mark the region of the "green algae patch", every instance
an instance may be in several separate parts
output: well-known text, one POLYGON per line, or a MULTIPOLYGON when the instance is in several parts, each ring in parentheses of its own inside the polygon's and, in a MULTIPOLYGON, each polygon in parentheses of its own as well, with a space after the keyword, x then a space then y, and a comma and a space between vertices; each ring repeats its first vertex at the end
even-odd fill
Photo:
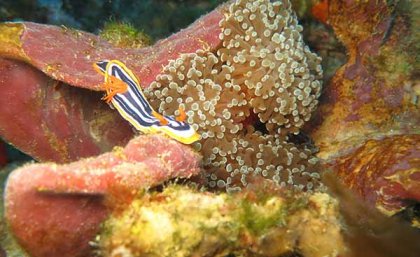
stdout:
POLYGON ((142 48, 151 45, 151 38, 143 32, 138 30, 133 26, 131 24, 122 22, 111 21, 106 23, 103 28, 99 35, 102 38, 106 40, 116 47, 127 48, 142 48))
POLYGON ((378 78, 386 82, 387 87, 393 87, 397 88, 400 86, 401 82, 409 79, 414 69, 413 65, 415 61, 413 56, 409 52, 405 51, 399 47, 389 46, 384 46, 380 49, 380 53, 376 56, 371 58, 370 59, 376 70, 376 74, 378 78))
POLYGON ((277 198, 272 198, 265 202, 260 204, 248 201, 247 199, 241 200, 239 205, 238 212, 238 216, 237 220, 245 230, 247 230, 254 235, 261 235, 271 228, 279 226, 280 227, 285 225, 287 212, 285 204, 277 198))
POLYGON ((136 256, 161 257, 172 256, 178 257, 197 256, 227 256, 231 254, 235 256, 277 256, 294 252, 302 253, 307 257, 336 256, 340 253, 346 252, 340 226, 336 201, 328 195, 323 193, 310 194, 306 193, 283 195, 266 191, 266 196, 253 198, 246 193, 234 194, 201 192, 184 186, 170 185, 161 192, 147 192, 133 200, 123 212, 114 213, 103 225, 103 229, 96 239, 99 255, 104 257, 117 256, 136 256), (312 243, 317 236, 316 243, 312 243))

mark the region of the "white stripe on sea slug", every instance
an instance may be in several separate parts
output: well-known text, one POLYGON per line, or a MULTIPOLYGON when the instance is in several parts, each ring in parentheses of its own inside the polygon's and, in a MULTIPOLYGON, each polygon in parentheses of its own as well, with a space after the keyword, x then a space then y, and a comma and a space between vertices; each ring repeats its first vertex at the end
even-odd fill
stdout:
POLYGON ((161 124, 159 119, 153 115, 154 110, 145 97, 142 91, 138 81, 133 72, 126 67, 123 63, 117 60, 106 60, 95 63, 94 66, 95 70, 104 75, 107 88, 111 87, 111 92, 107 91, 108 93, 113 95, 111 102, 123 118, 125 119, 137 129, 144 133, 163 133, 185 144, 190 144, 199 140, 200 136, 190 124, 178 121, 172 117, 161 115, 167 122, 167 124, 161 124), (122 92, 112 91, 112 87, 108 79, 111 76, 123 82, 127 85, 126 91, 122 92), (104 65, 106 66, 104 70, 104 65))

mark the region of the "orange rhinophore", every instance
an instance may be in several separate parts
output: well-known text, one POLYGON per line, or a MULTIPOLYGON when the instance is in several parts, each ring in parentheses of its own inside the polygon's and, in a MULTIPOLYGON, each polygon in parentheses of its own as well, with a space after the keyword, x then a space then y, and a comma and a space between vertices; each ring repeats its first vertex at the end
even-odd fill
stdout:
MULTIPOLYGON (((116 94, 120 94, 125 92, 129 89, 126 83, 112 75, 105 73, 105 80, 102 86, 106 91, 106 95, 101 99, 105 101, 109 104, 112 100, 113 98, 116 94)), ((93 65, 94 69, 99 73, 103 74, 103 70, 102 72, 96 65, 93 65)))
POLYGON ((176 118, 176 121, 183 122, 187 121, 186 120, 186 114, 183 108, 181 108, 181 106, 178 108, 179 114, 176 118))
POLYGON ((128 90, 127 86, 128 85, 116 77, 109 75, 111 76, 107 76, 107 78, 103 86, 106 91, 106 97, 105 95, 102 99, 109 103, 111 102, 113 98, 116 94, 120 94, 125 92, 128 90))

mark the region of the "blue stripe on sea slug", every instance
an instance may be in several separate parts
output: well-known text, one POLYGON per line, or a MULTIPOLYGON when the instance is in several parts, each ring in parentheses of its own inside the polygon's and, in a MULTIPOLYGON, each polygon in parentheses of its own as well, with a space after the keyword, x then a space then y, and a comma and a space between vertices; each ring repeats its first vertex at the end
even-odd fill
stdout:
POLYGON ((143 107, 146 108, 146 111, 151 112, 152 110, 150 106, 146 100, 145 101, 145 97, 136 84, 136 82, 132 79, 130 79, 129 75, 124 73, 118 66, 112 66, 112 68, 111 75, 112 75, 127 83, 131 90, 130 92, 131 92, 135 94, 134 99, 138 99, 140 100, 143 107))
POLYGON ((129 122, 138 130, 144 133, 163 133, 185 144, 190 144, 200 139, 198 133, 193 129, 191 125, 185 122, 185 113, 180 114, 184 117, 178 118, 158 114, 151 106, 143 93, 138 79, 131 70, 130 70, 121 62, 117 60, 104 60, 94 64, 94 69, 104 76, 105 81, 103 85, 106 91, 106 95, 103 99, 114 106, 123 118, 129 122))

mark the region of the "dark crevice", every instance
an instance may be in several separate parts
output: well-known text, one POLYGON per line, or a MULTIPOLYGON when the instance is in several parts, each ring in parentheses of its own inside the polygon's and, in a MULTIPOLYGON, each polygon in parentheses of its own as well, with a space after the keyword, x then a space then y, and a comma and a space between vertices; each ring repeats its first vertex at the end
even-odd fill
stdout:
POLYGON ((255 129, 255 131, 262 133, 261 134, 265 135, 269 134, 269 133, 266 127, 265 123, 261 122, 257 114, 253 112, 252 108, 250 111, 250 115, 244 120, 243 119, 242 123, 246 128, 249 124, 250 125, 255 129))
MULTIPOLYGON (((282 254, 276 257, 304 257, 304 256, 296 252, 288 252, 283 254, 282 254)), ((237 257, 240 255, 232 254, 234 253, 230 253, 224 256, 225 257, 237 257)))
POLYGON ((305 148, 309 149, 312 153, 315 153, 319 151, 318 147, 316 146, 314 142, 311 137, 303 132, 299 132, 301 133, 295 134, 289 133, 287 137, 288 137, 288 142, 293 143, 297 146, 301 148, 305 148))
POLYGON ((395 217, 396 217, 404 221, 411 223, 416 220, 420 220, 420 202, 414 201, 410 201, 410 203, 408 207, 407 207, 402 211, 396 214, 395 217))
POLYGON ((260 132, 264 135, 268 134, 268 131, 265 125, 265 124, 258 120, 255 124, 254 122, 254 126, 255 130, 260 132))
POLYGON ((289 252, 284 254, 283 254, 278 257, 305 257, 299 253, 295 252, 289 252))

